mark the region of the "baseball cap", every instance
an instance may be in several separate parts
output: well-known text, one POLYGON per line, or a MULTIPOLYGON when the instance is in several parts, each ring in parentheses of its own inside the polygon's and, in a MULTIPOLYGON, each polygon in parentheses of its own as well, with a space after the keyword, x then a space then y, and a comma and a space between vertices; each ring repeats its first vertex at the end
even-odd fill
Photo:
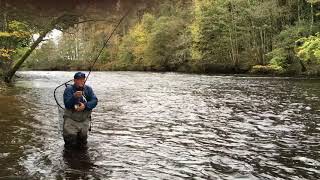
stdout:
POLYGON ((85 74, 81 72, 77 72, 76 74, 75 72, 74 79, 79 79, 84 78, 87 76, 85 74))

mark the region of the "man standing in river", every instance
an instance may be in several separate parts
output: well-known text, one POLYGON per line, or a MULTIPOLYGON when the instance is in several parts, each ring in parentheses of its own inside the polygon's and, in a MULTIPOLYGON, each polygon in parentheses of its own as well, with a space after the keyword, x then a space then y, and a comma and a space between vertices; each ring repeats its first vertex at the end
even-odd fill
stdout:
POLYGON ((78 71, 74 76, 74 84, 70 86, 66 87, 63 97, 66 110, 65 109, 64 117, 63 132, 63 136, 65 143, 66 148, 78 147, 80 148, 86 146, 87 142, 88 132, 90 128, 91 114, 92 110, 96 107, 98 100, 91 87, 86 85, 85 86, 85 81, 86 77, 84 73, 78 71))

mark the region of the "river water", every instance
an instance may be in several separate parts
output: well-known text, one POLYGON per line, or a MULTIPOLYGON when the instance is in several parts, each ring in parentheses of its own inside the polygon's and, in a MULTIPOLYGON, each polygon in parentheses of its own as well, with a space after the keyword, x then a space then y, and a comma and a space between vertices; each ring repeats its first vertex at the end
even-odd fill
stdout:
POLYGON ((58 130, 58 110, 53 97, 53 91, 56 86, 74 77, 72 72, 18 72, 20 77, 13 86, 8 88, 0 88, 0 179, 16 178, 35 179, 320 179, 320 81, 303 79, 196 75, 169 73, 113 72, 94 72, 87 83, 93 88, 99 99, 99 103, 93 114, 93 126, 88 141, 88 149, 83 151, 64 152, 64 142, 58 130))

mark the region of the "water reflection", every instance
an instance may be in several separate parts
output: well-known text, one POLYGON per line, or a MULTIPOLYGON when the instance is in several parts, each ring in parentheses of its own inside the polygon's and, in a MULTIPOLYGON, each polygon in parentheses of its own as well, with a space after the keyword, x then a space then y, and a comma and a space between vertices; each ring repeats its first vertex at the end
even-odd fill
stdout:
POLYGON ((0 88, 0 129, 0 165, 0 178, 2 177, 5 179, 9 178, 13 179, 18 178, 24 178, 28 177, 28 174, 20 173, 24 171, 24 167, 19 164, 19 160, 24 157, 25 149, 25 145, 33 144, 32 138, 33 134, 33 128, 30 124, 32 121, 32 114, 27 107, 33 108, 33 104, 28 102, 24 97, 16 96, 16 93, 21 94, 27 93, 25 88, 14 88, 10 87, 8 88, 0 88))
POLYGON ((63 154, 63 158, 65 166, 63 178, 64 177, 67 179, 86 179, 90 178, 91 174, 92 169, 93 171, 94 164, 91 160, 88 152, 88 148, 83 148, 81 149, 64 149, 63 154))

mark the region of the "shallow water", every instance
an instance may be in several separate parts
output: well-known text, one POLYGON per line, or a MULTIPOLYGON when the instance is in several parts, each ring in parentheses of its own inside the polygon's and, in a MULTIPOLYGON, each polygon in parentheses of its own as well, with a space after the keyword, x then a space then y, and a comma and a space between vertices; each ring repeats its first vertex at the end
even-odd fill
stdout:
POLYGON ((53 91, 56 86, 72 78, 73 72, 19 72, 20 77, 13 87, 0 89, 0 144, 0 177, 36 179, 320 179, 320 81, 285 78, 273 78, 195 75, 168 73, 112 72, 94 72, 90 78, 88 83, 94 90, 99 99, 99 104, 93 114, 93 127, 89 137, 88 151, 65 152, 62 138, 58 130, 58 110, 53 98, 53 91))

